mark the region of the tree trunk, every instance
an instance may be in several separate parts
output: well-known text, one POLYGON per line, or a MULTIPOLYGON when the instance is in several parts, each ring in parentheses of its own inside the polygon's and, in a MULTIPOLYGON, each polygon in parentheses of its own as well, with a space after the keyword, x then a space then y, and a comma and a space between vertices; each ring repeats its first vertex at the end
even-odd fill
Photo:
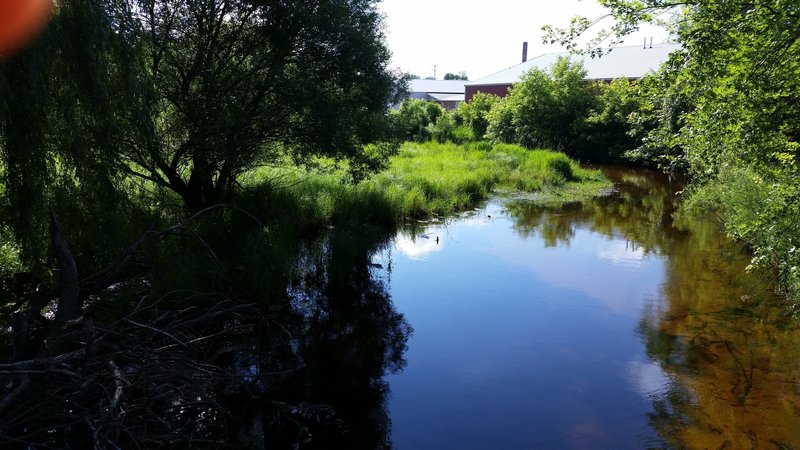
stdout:
POLYGON ((69 247, 65 241, 56 217, 55 211, 52 207, 50 210, 51 232, 51 250, 53 255, 59 262, 60 274, 58 292, 59 298, 58 307, 55 316, 55 322, 57 326, 62 327, 69 321, 78 317, 81 307, 79 303, 78 275, 76 263, 69 247))

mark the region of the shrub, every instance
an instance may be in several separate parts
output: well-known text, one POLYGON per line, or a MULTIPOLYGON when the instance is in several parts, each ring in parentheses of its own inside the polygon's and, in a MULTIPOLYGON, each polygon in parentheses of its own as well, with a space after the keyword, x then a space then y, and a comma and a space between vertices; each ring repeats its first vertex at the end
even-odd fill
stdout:
POLYGON ((468 126, 472 132, 473 138, 479 140, 484 139, 488 130, 489 122, 488 115, 494 105, 500 101, 500 97, 490 94, 479 92, 473 96, 469 102, 462 103, 456 111, 456 115, 462 120, 464 125, 468 126))
POLYGON ((753 252, 751 267, 771 270, 776 273, 796 306, 800 297, 800 223, 796 219, 800 214, 800 191, 793 182, 790 175, 767 178, 751 169, 728 166, 720 170, 716 179, 696 189, 688 197, 684 208, 691 212, 713 212, 722 220, 729 235, 748 244, 753 252))
POLYGON ((583 82, 586 72, 581 63, 573 63, 565 58, 560 58, 548 71, 533 69, 522 77, 521 81, 512 88, 505 102, 496 103, 489 114, 490 123, 489 128, 491 137, 497 141, 515 143, 531 148, 545 147, 569 150, 578 135, 579 124, 587 117, 594 100, 590 92, 583 82))
POLYGON ((401 105, 399 109, 395 110, 390 113, 390 122, 392 129, 392 133, 398 140, 409 141, 423 142, 431 139, 431 131, 429 126, 436 123, 436 120, 445 113, 444 109, 439 105, 435 103, 420 99, 406 99, 401 105))

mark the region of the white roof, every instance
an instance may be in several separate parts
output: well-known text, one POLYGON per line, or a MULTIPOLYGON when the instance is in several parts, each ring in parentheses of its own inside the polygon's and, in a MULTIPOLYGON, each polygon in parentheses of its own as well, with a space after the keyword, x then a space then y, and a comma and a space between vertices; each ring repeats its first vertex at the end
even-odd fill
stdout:
POLYGON ((468 81, 462 80, 425 80, 418 79, 409 81, 409 92, 414 93, 440 93, 461 94, 465 93, 465 86, 468 81))
POLYGON ((448 94, 430 93, 429 96, 437 100, 442 102, 447 101, 452 101, 461 102, 465 101, 465 94, 448 94))
POLYGON ((641 45, 637 46, 616 47, 608 53, 599 58, 584 57, 579 55, 573 55, 567 52, 544 54, 517 65, 475 81, 468 82, 467 85, 499 85, 512 84, 518 82, 522 75, 534 68, 545 70, 549 68, 561 57, 567 57, 574 61, 582 60, 587 73, 586 80, 608 80, 618 78, 641 78, 648 73, 656 70, 667 60, 670 53, 681 48, 679 44, 661 43, 645 48, 641 45))

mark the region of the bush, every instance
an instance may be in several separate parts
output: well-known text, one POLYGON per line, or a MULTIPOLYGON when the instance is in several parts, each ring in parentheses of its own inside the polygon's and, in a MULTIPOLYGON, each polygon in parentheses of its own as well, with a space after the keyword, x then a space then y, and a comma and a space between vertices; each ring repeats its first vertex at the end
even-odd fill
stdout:
POLYGON ((530 148, 543 147, 571 150, 580 129, 580 125, 588 116, 594 100, 592 95, 583 82, 586 72, 580 63, 573 63, 562 57, 548 71, 533 69, 522 77, 521 81, 512 88, 505 102, 496 103, 488 115, 489 119, 489 134, 495 140, 501 142, 516 143, 530 148))
POLYGON ((641 108, 641 96, 638 82, 632 82, 624 78, 613 80, 610 84, 596 83, 589 88, 596 94, 596 101, 586 120, 579 124, 578 136, 573 145, 574 154, 580 158, 609 163, 618 163, 628 159, 624 156, 641 145, 641 136, 635 132, 632 120, 636 120, 636 114, 641 108))
POLYGON ((399 109, 395 110, 390 113, 390 124, 392 128, 392 134, 398 139, 402 141, 411 141, 422 142, 430 140, 432 136, 430 126, 436 123, 437 119, 445 114, 444 109, 439 105, 435 103, 420 99, 406 99, 401 105, 399 109))
POLYGON ((480 140, 485 138, 488 130, 489 122, 488 115, 494 105, 500 101, 500 97, 490 94, 479 92, 473 96, 469 102, 462 103, 454 113, 463 123, 470 128, 474 139, 480 140))
POLYGON ((466 126, 457 124, 456 118, 455 114, 445 113, 438 118, 435 124, 428 125, 429 131, 433 140, 441 143, 448 142, 459 144, 470 142, 473 138, 473 132, 466 126))
POLYGON ((688 197, 684 207, 691 212, 713 212, 722 220, 729 235, 748 244, 753 252, 751 267, 771 270, 776 273, 796 307, 800 298, 800 223, 796 219, 800 214, 800 192, 790 174, 779 174, 768 179, 751 169, 730 167, 721 169, 716 179, 696 189, 688 197))

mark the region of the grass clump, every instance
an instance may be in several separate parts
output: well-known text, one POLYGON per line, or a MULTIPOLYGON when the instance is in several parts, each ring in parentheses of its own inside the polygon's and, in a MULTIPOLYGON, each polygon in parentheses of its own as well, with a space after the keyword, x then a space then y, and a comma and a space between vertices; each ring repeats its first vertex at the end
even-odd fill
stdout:
POLYGON ((367 224, 384 228, 391 228, 404 218, 416 218, 446 214, 465 209, 486 198, 494 191, 538 194, 530 198, 550 203, 554 200, 573 201, 595 196, 610 184, 599 171, 585 169, 562 153, 545 150, 530 150, 517 145, 476 142, 465 144, 441 143, 409 143, 403 145, 397 154, 390 159, 388 168, 369 179, 355 184, 347 182, 347 170, 326 165, 320 170, 301 170, 285 167, 262 168, 251 173, 243 182, 249 193, 239 203, 250 211, 263 211, 276 223, 293 228, 301 234, 325 227, 346 224, 367 224))
POLYGON ((607 183, 600 172, 581 168, 578 164, 562 153, 545 150, 530 150, 517 145, 507 144, 492 145, 484 142, 461 144, 428 142, 424 143, 406 143, 391 160, 388 169, 378 174, 367 183, 385 190, 394 206, 399 207, 398 214, 403 217, 422 217, 434 214, 447 214, 467 207, 480 200, 487 198, 493 190, 507 190, 527 192, 537 192, 545 189, 551 192, 574 190, 574 186, 587 183, 591 183, 591 188, 584 191, 586 196, 596 195, 607 183))

